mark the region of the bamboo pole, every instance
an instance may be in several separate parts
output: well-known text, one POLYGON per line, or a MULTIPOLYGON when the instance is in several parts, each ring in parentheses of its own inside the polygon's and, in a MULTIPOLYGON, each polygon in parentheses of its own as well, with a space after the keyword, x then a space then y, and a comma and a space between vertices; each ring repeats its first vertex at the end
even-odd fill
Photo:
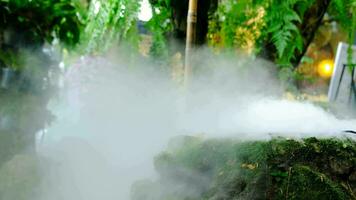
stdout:
POLYGON ((197 14, 198 0, 189 0, 189 7, 187 19, 187 32, 186 41, 185 60, 184 81, 185 87, 187 88, 191 78, 192 74, 192 53, 196 39, 196 34, 197 18, 197 14))

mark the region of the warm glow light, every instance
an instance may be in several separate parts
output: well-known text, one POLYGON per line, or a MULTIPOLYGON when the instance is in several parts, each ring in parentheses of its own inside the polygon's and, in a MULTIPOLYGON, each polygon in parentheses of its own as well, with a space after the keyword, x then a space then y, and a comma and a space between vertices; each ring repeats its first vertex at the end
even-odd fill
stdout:
POLYGON ((332 76, 333 72, 333 67, 334 63, 333 60, 324 60, 320 62, 318 66, 318 72, 321 77, 326 78, 330 78, 332 76))

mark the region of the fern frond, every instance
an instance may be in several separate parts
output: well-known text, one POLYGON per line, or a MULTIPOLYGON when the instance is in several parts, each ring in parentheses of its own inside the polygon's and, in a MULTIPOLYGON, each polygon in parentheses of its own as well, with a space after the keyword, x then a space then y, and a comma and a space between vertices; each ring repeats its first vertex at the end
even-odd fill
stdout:
POLYGON ((295 50, 301 51, 303 48, 303 39, 298 29, 297 24, 302 22, 302 18, 298 12, 295 9, 300 3, 304 10, 306 5, 303 0, 286 0, 282 2, 274 0, 268 10, 269 12, 266 19, 268 24, 267 27, 272 43, 275 47, 277 51, 278 59, 280 63, 290 63, 290 61, 293 57, 295 50))

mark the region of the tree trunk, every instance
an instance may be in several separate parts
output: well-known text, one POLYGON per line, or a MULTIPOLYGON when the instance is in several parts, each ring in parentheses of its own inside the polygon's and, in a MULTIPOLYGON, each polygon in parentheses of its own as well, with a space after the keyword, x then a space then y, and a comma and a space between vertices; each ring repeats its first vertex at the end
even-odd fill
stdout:
POLYGON ((184 79, 185 87, 187 87, 189 83, 191 77, 192 69, 192 56, 194 45, 196 42, 196 32, 197 22, 198 0, 189 0, 189 6, 187 18, 187 32, 186 41, 185 60, 185 64, 184 79))
POLYGON ((295 58, 292 62, 293 66, 296 67, 298 66, 301 60, 305 54, 309 46, 312 42, 318 29, 322 23, 323 19, 324 16, 331 2, 331 0, 316 0, 314 4, 307 10, 303 17, 303 22, 299 27, 300 32, 303 38, 303 50, 300 52, 295 51, 295 58))

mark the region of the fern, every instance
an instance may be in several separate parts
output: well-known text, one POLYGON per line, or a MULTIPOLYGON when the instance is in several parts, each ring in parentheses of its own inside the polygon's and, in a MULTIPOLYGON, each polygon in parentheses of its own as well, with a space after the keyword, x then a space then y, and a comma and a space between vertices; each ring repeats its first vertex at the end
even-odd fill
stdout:
POLYGON ((290 66, 291 59, 293 59, 294 53, 296 51, 302 51, 303 47, 303 39, 297 26, 297 24, 302 22, 301 15, 293 8, 299 7, 302 14, 311 3, 307 4, 302 0, 287 0, 285 1, 272 1, 272 2, 268 9, 269 15, 267 15, 267 31, 270 35, 271 41, 275 47, 277 51, 278 58, 277 62, 281 65, 286 66, 290 66))
POLYGON ((280 22, 276 23, 277 19, 273 19, 273 23, 275 23, 269 30, 268 32, 272 34, 272 41, 276 47, 278 54, 280 58, 285 54, 285 50, 287 46, 292 40, 294 35, 299 34, 299 31, 294 22, 298 21, 299 22, 301 21, 299 17, 294 11, 290 10, 289 10, 285 16, 281 20, 277 20, 280 22))

